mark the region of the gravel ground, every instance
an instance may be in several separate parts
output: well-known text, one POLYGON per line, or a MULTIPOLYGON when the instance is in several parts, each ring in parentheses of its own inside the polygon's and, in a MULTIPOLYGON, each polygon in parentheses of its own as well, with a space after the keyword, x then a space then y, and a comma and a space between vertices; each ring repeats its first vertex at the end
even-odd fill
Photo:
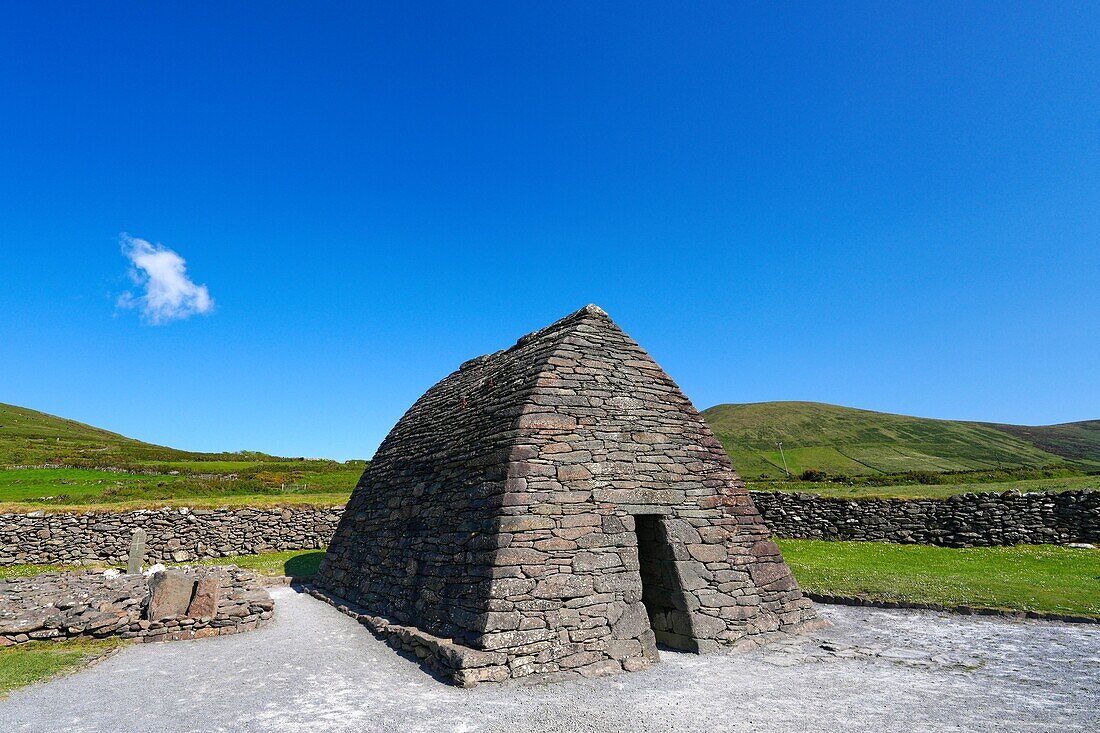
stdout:
POLYGON ((463 690, 437 682, 351 620, 317 600, 285 588, 273 590, 278 609, 273 625, 252 633, 206 640, 134 646, 81 673, 19 690, 0 703, 0 728, 6 731, 51 731, 120 733, 377 731, 446 733, 480 731, 832 731, 1100 731, 1100 628, 1050 623, 955 617, 929 612, 819 606, 819 613, 833 623, 830 628, 745 653, 704 657, 665 651, 661 663, 648 671, 609 678, 542 686, 511 684, 463 690))

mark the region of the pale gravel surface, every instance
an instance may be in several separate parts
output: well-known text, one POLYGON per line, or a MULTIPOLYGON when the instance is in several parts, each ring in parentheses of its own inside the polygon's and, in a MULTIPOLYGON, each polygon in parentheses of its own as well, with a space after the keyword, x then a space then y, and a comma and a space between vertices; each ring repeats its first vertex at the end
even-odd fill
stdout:
POLYGON ((0 730, 124 733, 378 731, 444 733, 478 731, 896 731, 1100 731, 1100 628, 1086 626, 946 616, 932 612, 817 606, 833 626, 800 639, 741 654, 703 657, 663 651, 661 664, 645 672, 588 681, 541 686, 511 684, 462 690, 439 683, 330 606, 286 588, 273 591, 277 599, 276 622, 261 631, 216 639, 134 646, 84 672, 18 691, 0 703, 0 730))

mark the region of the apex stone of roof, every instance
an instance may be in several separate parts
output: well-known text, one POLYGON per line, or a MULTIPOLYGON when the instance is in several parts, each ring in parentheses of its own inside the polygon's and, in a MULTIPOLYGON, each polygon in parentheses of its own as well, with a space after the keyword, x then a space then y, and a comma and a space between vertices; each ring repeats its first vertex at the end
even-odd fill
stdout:
POLYGON ((316 578, 316 590, 431 666, 445 678, 462 685, 532 676, 548 680, 596 676, 645 668, 658 660, 657 642, 700 653, 809 626, 815 617, 716 437, 670 377, 596 305, 590 305, 519 340, 512 348, 470 361, 427 391, 391 430, 356 487, 316 578))

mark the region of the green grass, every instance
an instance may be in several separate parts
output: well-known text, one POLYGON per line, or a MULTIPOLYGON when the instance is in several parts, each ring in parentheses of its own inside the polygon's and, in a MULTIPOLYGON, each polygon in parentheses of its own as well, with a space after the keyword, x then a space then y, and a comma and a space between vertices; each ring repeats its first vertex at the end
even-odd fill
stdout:
POLYGON ((92 640, 77 639, 60 642, 31 642, 22 645, 0 649, 0 697, 17 688, 75 670, 121 647, 127 642, 116 639, 92 640))
POLYGON ((943 498, 964 493, 998 493, 1011 490, 1026 492, 1048 491, 1053 492, 1086 489, 1100 490, 1100 476, 1071 476, 1066 477, 1005 481, 1001 482, 951 483, 923 484, 918 483, 882 486, 870 484, 846 484, 825 482, 777 481, 747 481, 747 488, 756 491, 779 491, 813 493, 825 497, 851 499, 892 498, 910 499, 925 498, 943 498))
POLYGON ((143 442, 99 428, 26 408, 0 403, 0 465, 32 465, 50 462, 59 462, 68 465, 111 465, 130 464, 143 461, 176 461, 217 459, 230 460, 265 458, 264 454, 254 453, 240 454, 230 453, 210 454, 184 451, 143 442))
MULTIPOLYGON (((968 491, 1055 490, 1096 486, 1096 478, 1082 477, 1081 469, 1100 468, 1100 421, 1032 428, 916 418, 806 402, 778 402, 741 405, 720 405, 703 412, 743 477, 757 490, 794 490, 846 497, 940 497, 968 491), (807 468, 825 471, 830 477, 850 477, 841 483, 787 483, 782 467, 784 458, 795 477, 807 468), (912 472, 934 472, 936 476, 912 479, 912 472), (774 443, 784 441, 783 457, 774 443), (883 489, 869 484, 897 484, 883 489), (1024 469, 1044 475, 1023 475, 1024 469)), ((363 461, 340 462, 313 459, 281 458, 255 452, 197 453, 149 444, 88 425, 15 406, 0 404, 0 512, 120 510, 166 506, 217 507, 221 506, 344 505, 367 464, 363 461), (64 468, 11 468, 52 463, 64 468), (105 469, 129 469, 129 473, 105 469)))
MULTIPOLYGON (((302 577, 314 575, 324 554, 324 550, 292 550, 256 554, 204 559, 182 563, 170 563, 174 565, 234 565, 251 570, 261 575, 302 577)), ((16 565, 0 566, 0 580, 11 578, 31 576, 46 572, 92 568, 106 568, 106 564, 90 563, 80 566, 38 565, 16 565)))
POLYGON ((188 505, 220 505, 228 503, 254 502, 260 505, 283 503, 301 503, 300 497, 312 497, 321 503, 329 502, 334 495, 339 496, 339 503, 345 502, 364 469, 362 463, 343 464, 325 461, 307 462, 263 463, 229 477, 162 473, 157 475, 122 473, 91 468, 0 469, 0 505, 10 508, 15 504, 34 508, 121 505, 157 505, 184 499, 188 505))
POLYGON ((200 564, 213 565, 234 565, 251 570, 261 575, 302 577, 315 575, 320 562, 325 554, 323 550, 298 550, 266 553, 203 560, 200 564))
POLYGON ((4 580, 9 578, 26 577, 36 575, 42 573, 76 568, 59 565, 8 565, 4 566, 0 566, 0 580, 4 580))
POLYGON ((777 541, 792 572, 805 590, 822 594, 865 597, 880 600, 914 602, 1100 617, 1100 551, 1048 545, 956 549, 920 545, 787 539, 777 541))
POLYGON ((1037 428, 974 422, 928 419, 808 402, 768 402, 764 403, 716 405, 702 413, 730 455, 735 467, 746 479, 783 479, 783 456, 790 472, 796 476, 806 469, 819 469, 831 474, 870 475, 917 471, 941 472, 990 470, 1005 467, 1068 464, 1082 471, 1100 469, 1100 420, 1037 428), (777 442, 783 442, 783 455, 778 451, 777 442))
POLYGON ((366 461, 339 462, 319 459, 282 458, 255 452, 225 453, 198 453, 149 444, 88 425, 20 407, 0 403, 0 511, 142 508, 178 504, 201 507, 232 505, 271 505, 307 503, 344 504, 366 466, 366 461), (45 464, 61 467, 38 468, 14 468, 45 464))

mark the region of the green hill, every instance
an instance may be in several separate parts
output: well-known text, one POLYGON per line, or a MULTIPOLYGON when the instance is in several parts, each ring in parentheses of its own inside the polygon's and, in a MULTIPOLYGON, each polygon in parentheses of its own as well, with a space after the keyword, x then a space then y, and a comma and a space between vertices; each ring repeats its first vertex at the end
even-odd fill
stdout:
MULTIPOLYGON (((227 453, 201 453, 184 451, 147 443, 75 421, 17 406, 0 403, 0 465, 35 465, 49 463, 72 465, 116 466, 137 463, 186 461, 215 461, 241 459, 243 454, 227 453)), ((261 454, 246 454, 250 458, 269 458, 261 454)))
POLYGON ((717 405, 702 413, 745 478, 783 478, 783 458, 793 476, 809 468, 853 476, 914 471, 951 472, 1069 464, 1083 470, 1100 470, 1100 420, 1045 427, 1031 427, 920 418, 810 402, 770 402, 762 403, 717 405), (782 455, 776 444, 782 442, 782 455))
POLYGON ((195 506, 218 505, 227 502, 259 505, 310 500, 335 504, 344 502, 366 465, 364 461, 339 462, 319 459, 282 458, 256 452, 210 453, 184 451, 144 442, 92 426, 29 409, 0 403, 0 505, 25 507, 124 504, 161 504, 171 501, 195 506))

